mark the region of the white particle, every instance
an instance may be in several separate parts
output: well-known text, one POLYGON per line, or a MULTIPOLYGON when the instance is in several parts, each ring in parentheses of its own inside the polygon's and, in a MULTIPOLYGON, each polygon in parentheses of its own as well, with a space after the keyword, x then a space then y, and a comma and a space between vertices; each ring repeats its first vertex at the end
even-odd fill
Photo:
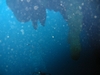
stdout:
POLYGON ((70 4, 71 7, 73 4, 70 4))
POLYGON ((65 27, 65 25, 62 26, 65 27))
POLYGON ((84 5, 84 3, 81 4, 84 5))
POLYGON ((38 6, 34 6, 34 10, 37 10, 39 7, 38 6))
POLYGON ((22 1, 24 0, 20 0, 22 1))
POLYGON ((94 17, 95 18, 97 18, 96 14, 94 17))
POLYGON ((11 18, 14 18, 14 16, 11 16, 11 18))
POLYGON ((52 29, 57 29, 55 27, 52 29))
POLYGON ((27 12, 29 10, 27 6, 25 9, 27 12))
POLYGON ((9 36, 6 37, 9 38, 9 36))
POLYGON ((24 30, 23 29, 19 30, 21 31, 22 35, 24 35, 24 30))
POLYGON ((54 38, 54 36, 51 37, 54 38))
POLYGON ((80 11, 82 8, 80 5, 79 7, 80 11))
POLYGON ((11 51, 15 50, 13 49, 12 47, 11 51))
POLYGON ((27 2, 30 2, 30 0, 27 0, 27 2))
POLYGON ((62 6, 62 3, 59 5, 62 6))

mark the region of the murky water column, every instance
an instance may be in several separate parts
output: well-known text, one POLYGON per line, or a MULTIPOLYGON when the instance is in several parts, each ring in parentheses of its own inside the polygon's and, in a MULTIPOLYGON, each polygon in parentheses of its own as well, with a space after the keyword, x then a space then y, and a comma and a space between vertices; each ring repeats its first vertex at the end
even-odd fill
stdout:
POLYGON ((66 1, 67 3, 67 9, 66 7, 67 11, 66 13, 68 16, 68 23, 70 30, 69 28, 68 41, 70 45, 71 55, 72 59, 77 60, 79 59, 81 50, 80 36, 80 34, 82 27, 82 18, 83 18, 81 10, 82 3, 81 3, 77 0, 69 0, 71 1, 66 1))

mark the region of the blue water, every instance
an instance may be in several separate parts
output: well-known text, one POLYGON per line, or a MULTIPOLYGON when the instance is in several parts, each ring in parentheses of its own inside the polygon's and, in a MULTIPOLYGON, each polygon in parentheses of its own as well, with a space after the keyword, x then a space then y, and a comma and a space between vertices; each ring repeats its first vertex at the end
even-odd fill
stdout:
POLYGON ((95 68, 95 64, 94 66, 93 63, 91 59, 95 59, 91 57, 92 55, 92 51, 88 50, 89 45, 88 44, 88 39, 86 35, 86 33, 84 30, 81 34, 81 38, 85 41, 80 41, 82 42, 82 46, 83 48, 81 52, 81 56, 79 60, 77 61, 72 60, 70 56, 70 47, 67 41, 68 32, 69 30, 68 23, 63 19, 62 15, 58 12, 50 11, 51 10, 46 10, 47 14, 46 22, 44 28, 38 21, 38 28, 39 29, 35 30, 34 29, 31 22, 23 23, 19 22, 15 17, 13 14, 13 13, 7 6, 5 0, 1 0, 3 1, 0 1, 0 74, 3 75, 32 75, 32 73, 39 71, 50 73, 53 75, 92 75, 91 69, 95 68))

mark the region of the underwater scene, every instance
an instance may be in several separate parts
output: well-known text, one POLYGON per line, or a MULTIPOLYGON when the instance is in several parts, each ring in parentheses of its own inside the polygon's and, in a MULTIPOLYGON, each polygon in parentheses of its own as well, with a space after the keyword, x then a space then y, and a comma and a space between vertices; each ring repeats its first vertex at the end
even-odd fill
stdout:
POLYGON ((0 0, 0 75, 100 75, 100 0, 0 0))

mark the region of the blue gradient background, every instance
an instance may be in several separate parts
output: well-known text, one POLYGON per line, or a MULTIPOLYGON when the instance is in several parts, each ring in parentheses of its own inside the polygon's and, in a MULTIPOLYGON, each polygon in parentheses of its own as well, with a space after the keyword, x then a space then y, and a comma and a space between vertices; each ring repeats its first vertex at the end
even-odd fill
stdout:
POLYGON ((69 28, 67 23, 65 21, 60 13, 58 12, 51 11, 47 10, 47 17, 46 22, 44 27, 40 25, 39 21, 38 24, 38 28, 39 29, 35 30, 34 29, 31 22, 24 23, 20 23, 14 16, 12 11, 7 7, 5 0, 1 0, 0 3, 0 74, 3 75, 32 75, 32 73, 39 71, 50 73, 53 75, 91 75, 94 73, 90 71, 97 67, 94 66, 96 66, 93 60, 94 59, 92 56, 92 51, 88 50, 88 40, 85 31, 82 31, 81 37, 84 41, 81 40, 82 45, 82 49, 80 59, 77 61, 72 60, 70 56, 70 46, 67 41, 68 32, 69 28))

